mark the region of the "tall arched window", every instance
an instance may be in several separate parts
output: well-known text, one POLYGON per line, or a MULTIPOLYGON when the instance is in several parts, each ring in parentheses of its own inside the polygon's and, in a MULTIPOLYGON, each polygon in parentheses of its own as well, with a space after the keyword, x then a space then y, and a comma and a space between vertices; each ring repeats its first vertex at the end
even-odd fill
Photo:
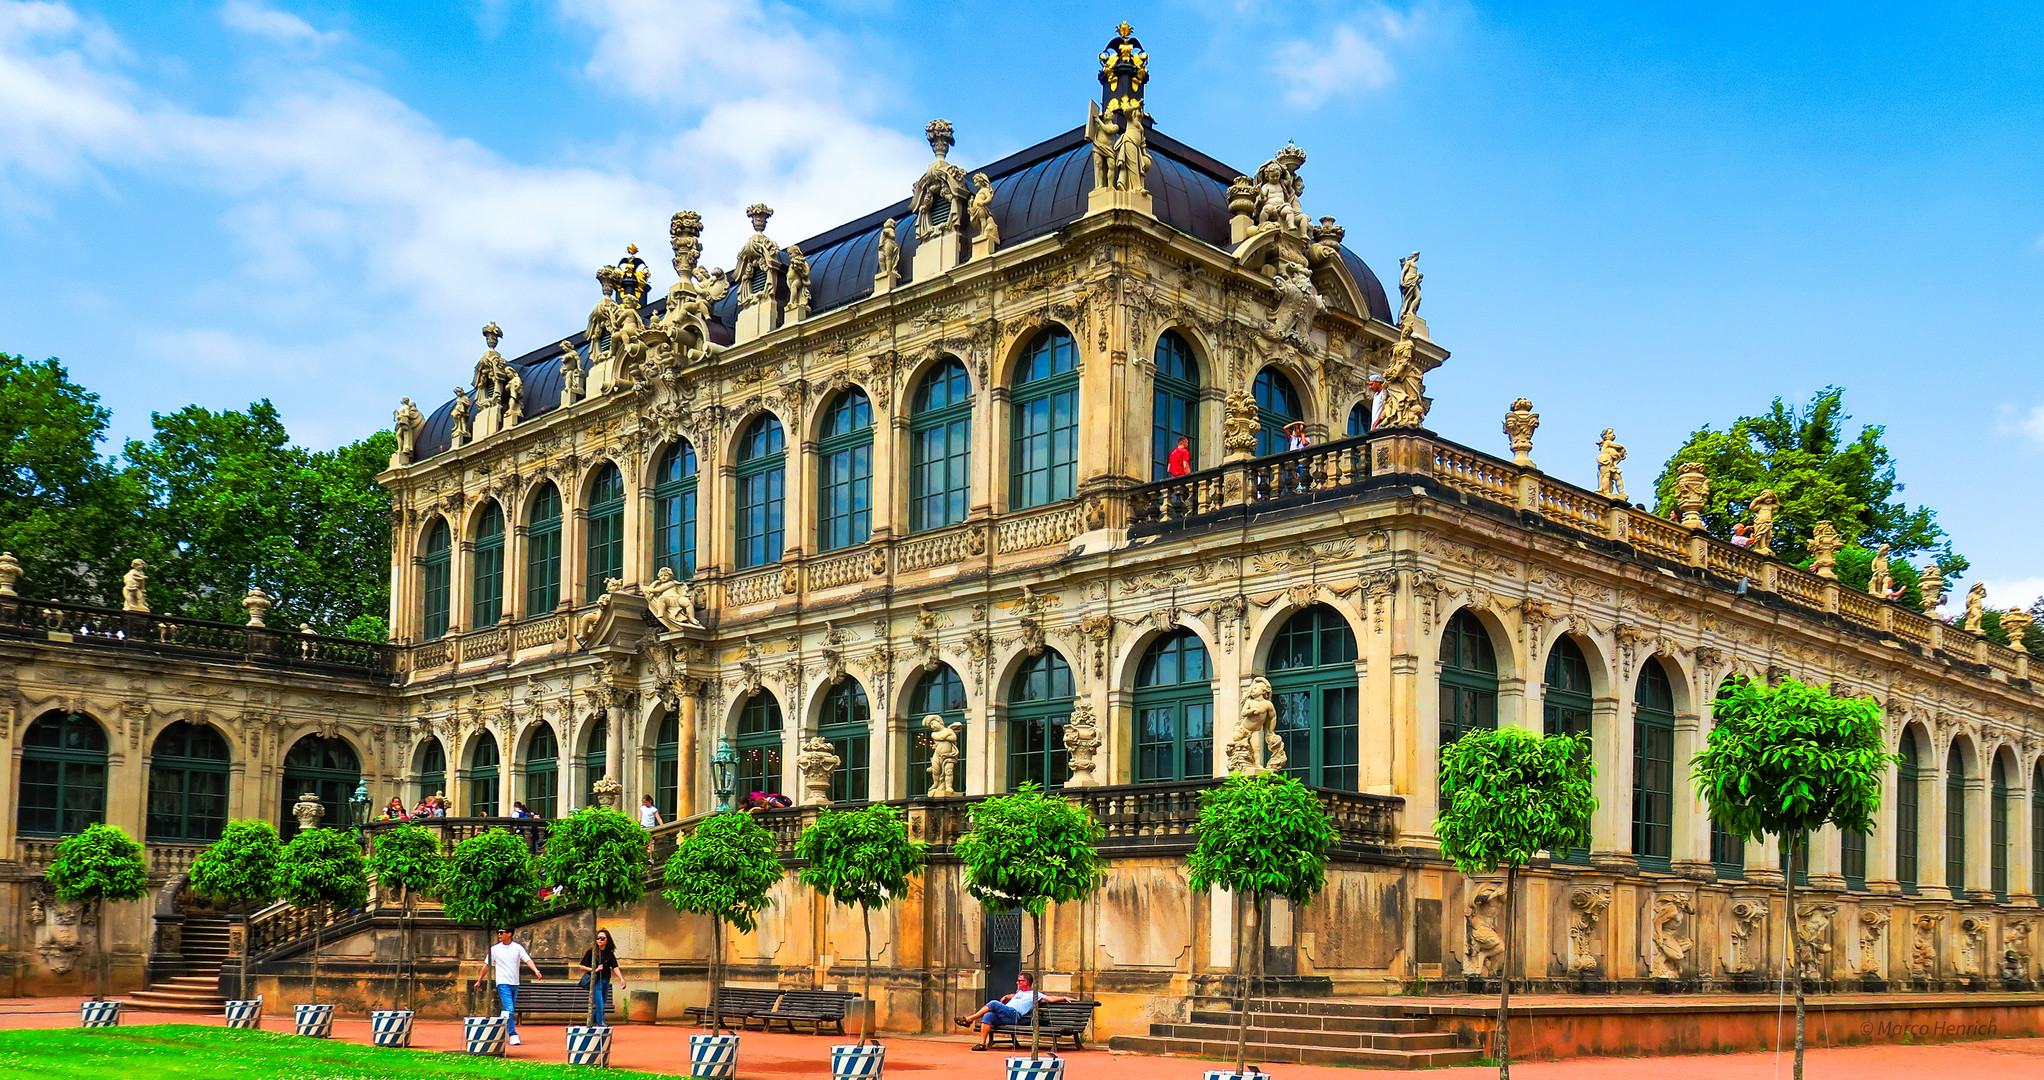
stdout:
POLYGON ((910 428, 910 531, 940 528, 963 521, 970 512, 971 386, 963 363, 948 358, 936 364, 920 381, 913 401, 910 428))
POLYGON ((1278 633, 1266 664, 1274 694, 1278 731, 1283 737, 1289 759, 1288 774, 1314 786, 1354 791, 1359 789, 1359 693, 1356 668, 1357 646, 1347 621, 1331 607, 1316 604, 1291 616, 1278 633))
POLYGON ((415 772, 417 789, 414 805, 431 796, 444 796, 446 789, 446 754, 442 743, 437 738, 427 740, 417 751, 415 772))
POLYGON ((1350 437, 1367 434, 1371 429, 1371 419, 1372 399, 1366 398, 1352 406, 1346 422, 1345 434, 1350 437))
POLYGON ((1258 373, 1252 387, 1252 395, 1257 405, 1260 423, 1257 454, 1263 456, 1285 452, 1288 446, 1288 437, 1284 431, 1285 425, 1305 419, 1298 394, 1287 377, 1274 367, 1266 367, 1258 373))
POLYGON ((682 440, 669 447, 662 455, 655 472, 653 537, 656 568, 664 567, 672 570, 678 578, 692 578, 696 564, 698 460, 691 444, 682 440))
POLYGON ((1076 368, 1076 346, 1071 336, 1061 328, 1044 329, 1017 363, 1012 391, 1013 413, 1011 447, 1011 509, 1024 509, 1071 498, 1075 494, 1077 457, 1079 380, 1076 368))
POLYGON ((747 428, 739 441, 737 472, 736 560, 739 570, 777 563, 782 558, 785 497, 785 441, 782 426, 772 414, 762 413, 747 428))
POLYGON ((525 770, 525 802, 528 809, 541 818, 552 819, 558 816, 559 762, 559 743, 551 727, 543 723, 534 730, 527 744, 525 770))
POLYGON ((780 793, 782 785, 782 714, 777 699, 769 691, 758 691, 747 700, 739 715, 735 745, 739 760, 738 796, 742 799, 753 792, 780 793))
POLYGON ((478 517, 473 548, 472 597, 472 629, 481 629, 494 626, 503 615, 504 517, 497 503, 492 501, 485 505, 478 517))
POLYGON ((499 815, 500 777, 499 773, 500 753, 494 734, 484 731, 472 748, 469 762, 467 816, 484 817, 499 815))
POLYGON ((678 715, 670 709, 664 716, 655 739, 655 803, 665 820, 672 821, 678 817, 679 767, 679 739, 680 735, 678 715))
POLYGON ((1023 782, 1032 782, 1047 789, 1061 789, 1070 774, 1062 730, 1069 720, 1074 704, 1074 681, 1066 661, 1054 650, 1047 649, 1026 661, 1013 678, 1007 712, 1008 727, 1007 784, 1010 791, 1017 790, 1023 782))
POLYGON ((817 734, 832 744, 832 751, 840 758, 840 765, 831 774, 829 797, 831 802, 865 801, 870 798, 870 712, 867 698, 861 685, 854 679, 846 678, 830 690, 824 701, 817 734))
POLYGON ((605 581, 624 577, 624 487, 621 473, 614 464, 606 463, 600 469, 590 491, 586 520, 586 568, 584 602, 594 602, 605 594, 605 581))
POLYGON ((1919 875, 1919 850, 1921 791, 1921 758, 1918 741, 1913 730, 1905 730, 1900 741, 1898 755, 1896 803, 1896 871, 1898 880, 1905 893, 1914 894, 1917 890, 1919 875))
MULTIPOLYGON (((911 692, 908 714, 909 734, 907 753, 907 789, 909 798, 926 797, 932 786, 929 771, 933 747, 930 733, 923 723, 926 716, 935 715, 947 726, 966 721, 967 698, 962 682, 948 664, 923 672, 911 692)), ((961 755, 955 769, 965 760, 965 733, 959 728, 958 749, 961 755)), ((959 791, 966 790, 960 770, 952 776, 952 786, 959 791)))
POLYGON ((594 790, 594 784, 608 776, 608 717, 598 716, 587 729, 584 753, 581 760, 582 772, 581 788, 585 807, 599 805, 594 790))
POLYGON ((1635 692, 1632 843, 1634 856, 1645 869, 1666 871, 1671 865, 1674 782, 1674 740, 1675 726, 1673 685, 1661 661, 1651 657, 1643 664, 1635 692))
POLYGON ((2031 858, 2032 884, 2031 888, 2032 894, 2044 899, 2044 762, 2040 762, 2033 769, 2030 819, 2032 827, 2031 843, 2032 847, 2031 858))
POLYGON ((165 728, 152 743, 146 835, 151 842, 209 842, 218 839, 227 819, 230 749, 215 728, 180 721, 165 728))
POLYGON ((355 751, 344 739, 307 734, 295 742, 285 757, 279 805, 281 815, 280 832, 287 839, 299 831, 298 823, 290 809, 306 794, 312 794, 327 812, 320 822, 328 828, 345 824, 350 798, 361 779, 359 759, 355 751))
POLYGON ((1136 782, 1157 782, 1210 777, 1214 775, 1212 674, 1209 655, 1197 633, 1181 628, 1154 641, 1139 663, 1133 704, 1136 722, 1136 782))
POLYGON ((832 551, 865 542, 871 534, 873 455, 872 408, 866 393, 854 387, 840 394, 826 415, 818 447, 818 551, 832 551))
POLYGON ((67 836, 104 821, 107 757, 106 733, 94 719, 81 714, 56 712, 43 715, 30 726, 21 742, 17 828, 22 835, 67 836))
POLYGON ((2010 795, 2004 755, 1996 755, 1991 774, 1990 815, 1990 886, 2000 902, 2007 902, 2009 889, 2009 799, 2010 795))
POLYGON ((1479 619, 1468 609, 1456 612, 1447 622, 1442 639, 1439 715, 1439 745, 1451 745, 1471 730, 1497 728, 1498 675, 1495 649, 1491 638, 1479 619))
MULTIPOLYGON (((1722 879, 1743 879, 1745 865, 1744 842, 1725 828, 1713 814, 1710 819, 1710 856, 1716 876, 1722 879)), ((1715 701, 1721 701, 1728 697, 1742 676, 1733 675, 1726 678, 1721 682, 1715 701)))
POLYGON ((451 543, 450 532, 444 520, 436 518, 427 533, 424 548, 422 583, 422 634, 428 640, 445 635, 450 627, 451 543))
POLYGON ((1199 469, 1199 406, 1201 390, 1197 364, 1189 344, 1177 332, 1167 331, 1158 340, 1154 356, 1153 431, 1153 479, 1167 478, 1169 458, 1181 437, 1190 439, 1192 453, 1192 469, 1199 469))
POLYGON ((562 506, 558 490, 549 482, 540 488, 533 501, 528 523, 526 541, 526 615, 540 615, 554 610, 560 603, 562 506))
POLYGON ((1840 832, 1841 871, 1849 889, 1864 890, 1866 885, 1867 834, 1846 828, 1840 832))
POLYGON ((1967 819, 1965 761, 1959 746, 1955 741, 1949 750, 1946 765, 1946 855, 1945 882, 1955 897, 1960 896, 1965 888, 1967 819))
MULTIPOLYGON (((1580 648, 1572 638, 1564 636, 1558 640, 1550 652, 1543 690, 1543 727, 1546 734, 1569 734, 1583 736, 1586 740, 1592 735, 1592 687, 1587 660, 1580 648)), ((1588 860, 1588 848, 1580 848, 1557 853, 1563 859, 1575 861, 1588 860)), ((1586 745, 1585 753, 1591 752, 1586 745)))

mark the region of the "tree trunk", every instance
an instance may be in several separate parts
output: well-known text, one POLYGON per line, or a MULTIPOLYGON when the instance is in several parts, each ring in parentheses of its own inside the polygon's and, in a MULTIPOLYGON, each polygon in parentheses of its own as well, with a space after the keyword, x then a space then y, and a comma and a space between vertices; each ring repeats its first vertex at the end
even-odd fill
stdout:
POLYGON ((1261 957, 1261 951, 1258 935, 1261 929, 1260 910, 1260 894, 1252 893, 1248 898, 1238 897, 1237 902, 1245 910, 1237 929, 1238 949, 1236 963, 1240 980, 1240 995, 1236 1071, 1239 1075, 1246 1069, 1246 1042, 1252 993, 1252 980, 1261 957))
POLYGON ((106 924, 108 917, 106 901, 102 898, 95 902, 98 908, 96 926, 96 947, 97 991, 94 998, 95 1002, 104 1001, 108 976, 109 962, 106 952, 106 924))
POLYGON ((312 962, 313 975, 312 984, 312 1004, 319 1004, 320 972, 320 953, 325 916, 325 905, 322 901, 315 909, 314 920, 312 962))
POLYGON ((862 906, 862 919, 864 927, 865 945, 865 981, 864 992, 866 1013, 861 1025, 862 1029, 860 1046, 867 1046, 877 1008, 872 996, 873 980, 873 954, 871 930, 871 910, 862 906))
POLYGON ((1042 916, 1032 916, 1035 930, 1032 953, 1034 970, 1032 974, 1031 989, 1037 996, 1030 1011, 1031 1031, 1031 1043, 1030 1052, 1032 1061, 1039 1058, 1041 1003, 1043 974, 1041 961, 1043 944, 1042 939, 1042 916))
POLYGON ((1505 907, 1503 932, 1504 938, 1504 954, 1500 971, 1501 993, 1497 1024, 1498 1037, 1497 1045, 1500 1062, 1500 1080, 1509 1080, 1509 1005, 1514 954, 1513 917, 1515 902, 1516 866, 1507 865, 1506 871, 1505 907))
POLYGON ((1805 1036, 1805 1000, 1801 967, 1801 944, 1794 898, 1797 868, 1796 857, 1801 845, 1801 837, 1790 839, 1786 873, 1786 908, 1784 922, 1789 934, 1791 947, 1791 974, 1795 987, 1795 1042, 1793 1076, 1795 1080, 1803 1080, 1803 1064, 1805 1036))
POLYGON ((240 936, 240 958, 237 981, 239 993, 238 997, 243 1000, 247 1000, 247 971, 249 950, 250 914, 243 914, 242 919, 242 932, 240 936))
POLYGON ((411 949, 414 918, 414 901, 412 891, 407 887, 401 887, 404 907, 404 926, 401 936, 401 955, 399 975, 400 991, 400 1008, 410 1010, 412 1001, 412 985, 416 978, 411 949))
POLYGON ((710 991, 712 999, 711 1006, 713 1024, 712 1031, 713 1035, 725 1030, 722 1020, 721 1007, 721 959, 723 939, 723 921, 720 916, 713 916, 713 930, 712 953, 710 963, 710 991))

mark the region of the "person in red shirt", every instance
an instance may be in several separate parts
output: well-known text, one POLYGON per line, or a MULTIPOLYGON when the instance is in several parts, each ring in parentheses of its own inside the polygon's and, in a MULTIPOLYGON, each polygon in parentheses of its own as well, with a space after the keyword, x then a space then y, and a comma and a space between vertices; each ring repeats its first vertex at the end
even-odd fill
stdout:
POLYGON ((1168 459, 1167 468, 1168 474, 1174 477, 1187 475, 1191 470, 1191 448, 1188 436, 1180 436, 1176 446, 1171 452, 1168 459))

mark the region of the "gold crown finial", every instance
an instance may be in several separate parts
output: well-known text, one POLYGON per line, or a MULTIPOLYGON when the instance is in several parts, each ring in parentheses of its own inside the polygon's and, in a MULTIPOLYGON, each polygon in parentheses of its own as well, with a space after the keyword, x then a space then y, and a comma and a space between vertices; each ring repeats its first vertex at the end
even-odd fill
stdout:
POLYGON ((1117 26, 1117 36, 1122 37, 1128 37, 1132 35, 1132 26, 1128 22, 1124 21, 1117 26))

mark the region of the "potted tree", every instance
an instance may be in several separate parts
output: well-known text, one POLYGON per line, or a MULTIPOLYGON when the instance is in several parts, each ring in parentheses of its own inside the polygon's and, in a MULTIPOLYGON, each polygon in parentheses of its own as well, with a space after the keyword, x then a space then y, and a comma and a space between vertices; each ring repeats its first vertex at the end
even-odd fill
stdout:
POLYGON ((1594 765, 1589 759, 1586 738, 1563 734, 1543 736, 1522 728, 1477 728, 1441 749, 1442 806, 1437 813, 1435 831, 1443 853, 1465 875, 1490 875, 1503 868, 1505 877, 1497 1041, 1501 1080, 1509 1078, 1509 1001, 1515 949, 1513 917, 1517 871, 1540 851, 1561 851, 1588 846, 1590 818, 1598 803, 1593 794, 1594 765))
POLYGON ((907 823, 895 807, 875 803, 861 809, 845 811, 825 809, 802 835, 797 852, 806 862, 798 879, 835 903, 860 908, 864 935, 864 1012, 858 1044, 831 1047, 833 1079, 879 1076, 884 1065, 884 1049, 870 1034, 878 1012, 873 995, 873 966, 872 913, 907 891, 921 871, 927 856, 927 844, 909 838, 907 823))
MULTIPOLYGON (((498 827, 458 842, 444 864, 436 891, 449 920, 480 925, 486 956, 493 929, 524 921, 537 909, 540 885, 527 842, 498 827)), ((504 1055, 511 1018, 502 1012, 464 1018, 465 1043, 469 1054, 504 1055)))
POLYGON ((446 861, 436 832, 408 821, 376 835, 368 857, 368 867, 382 890, 397 890, 404 914, 400 956, 396 974, 397 992, 396 1009, 372 1011, 372 1030, 375 1046, 408 1047, 413 1017, 412 995, 417 973, 411 969, 413 932, 417 897, 421 894, 430 895, 439 882, 446 861))
MULTIPOLYGON (((1013 794, 985 799, 972 809, 970 826, 953 847, 963 866, 966 888, 991 914, 1018 906, 1032 917, 1034 937, 1032 962, 1039 990, 1042 982, 1042 917, 1048 906, 1085 899, 1097 886, 1100 875, 1098 854, 1093 845, 1103 831, 1089 812, 1028 782, 1013 794)), ((1063 1061, 1054 1055, 1045 1060, 1040 1051, 1041 1009, 1030 1009, 1031 1046, 1029 1058, 1013 1057, 1006 1059, 1008 1080, 1059 1080, 1063 1075, 1063 1061)))
POLYGON ((1827 824, 1866 833, 1879 806, 1881 778, 1900 759, 1884 749, 1880 709, 1872 700, 1840 697, 1790 678, 1771 688, 1739 678, 1714 704, 1714 723, 1704 750, 1693 759, 1693 780, 1717 821, 1732 835, 1754 841, 1770 834, 1779 838, 1787 857, 1785 921, 1792 946, 1796 1007, 1794 1078, 1802 1080, 1805 1031, 1803 935, 1796 930, 1805 915, 1794 906, 1796 857, 1811 832, 1827 824))
POLYGON ((108 902, 137 901, 147 896, 147 869, 143 848, 117 827, 95 823, 80 833, 59 841, 44 877, 58 901, 81 903, 96 909, 96 991, 92 1001, 82 1004, 81 1021, 85 1027, 117 1026, 120 1002, 105 1000, 109 969, 105 946, 108 902))
MULTIPOLYGON (((191 887, 201 896, 257 907, 265 906, 276 899, 278 892, 278 867, 284 846, 274 825, 262 820, 231 821, 223 830, 221 836, 195 860, 188 874, 191 887)), ((261 1021, 261 997, 250 999, 247 993, 248 939, 245 924, 239 936, 240 954, 237 959, 236 999, 225 1003, 226 1024, 232 1028, 259 1028, 261 1021)))
POLYGON ((319 1003, 323 933, 331 910, 361 908, 367 901, 366 864, 355 837, 340 829, 306 828, 284 846, 278 865, 279 897, 296 909, 312 912, 312 1002, 295 1007, 297 1034, 322 1038, 330 1036, 334 1005, 319 1003))
POLYGON ((721 999, 724 927, 727 923, 745 933, 756 929, 758 913, 771 903, 770 893, 783 875, 774 835, 746 812, 724 811, 703 818, 669 858, 664 869, 662 895, 678 911, 710 916, 713 926, 709 977, 711 1032, 690 1036, 691 1075, 702 1078, 735 1077, 739 1035, 722 1024, 721 999))
MULTIPOLYGON (((591 806, 552 823, 537 868, 543 881, 562 890, 557 898, 583 904, 599 917, 602 909, 620 907, 638 901, 644 894, 648 866, 650 833, 625 814, 609 807, 591 806)), ((610 1027, 594 1024, 568 1027, 567 1036, 571 1064, 607 1066, 612 1037, 610 1027)), ((607 1003, 601 1000, 608 987, 590 978, 593 1015, 607 1003)))
POLYGON ((1300 781, 1272 771, 1234 774, 1218 787, 1202 792, 1197 847, 1188 858, 1190 888, 1205 894, 1218 886, 1247 904, 1247 915, 1236 921, 1236 966, 1240 987, 1238 1040, 1234 1074, 1209 1073, 1209 1078, 1234 1078, 1265 1074, 1246 1070, 1246 1047, 1252 980, 1260 974, 1265 934, 1263 912, 1269 897, 1278 895, 1297 907, 1309 903, 1325 884, 1327 854, 1338 836, 1318 796, 1300 781))

